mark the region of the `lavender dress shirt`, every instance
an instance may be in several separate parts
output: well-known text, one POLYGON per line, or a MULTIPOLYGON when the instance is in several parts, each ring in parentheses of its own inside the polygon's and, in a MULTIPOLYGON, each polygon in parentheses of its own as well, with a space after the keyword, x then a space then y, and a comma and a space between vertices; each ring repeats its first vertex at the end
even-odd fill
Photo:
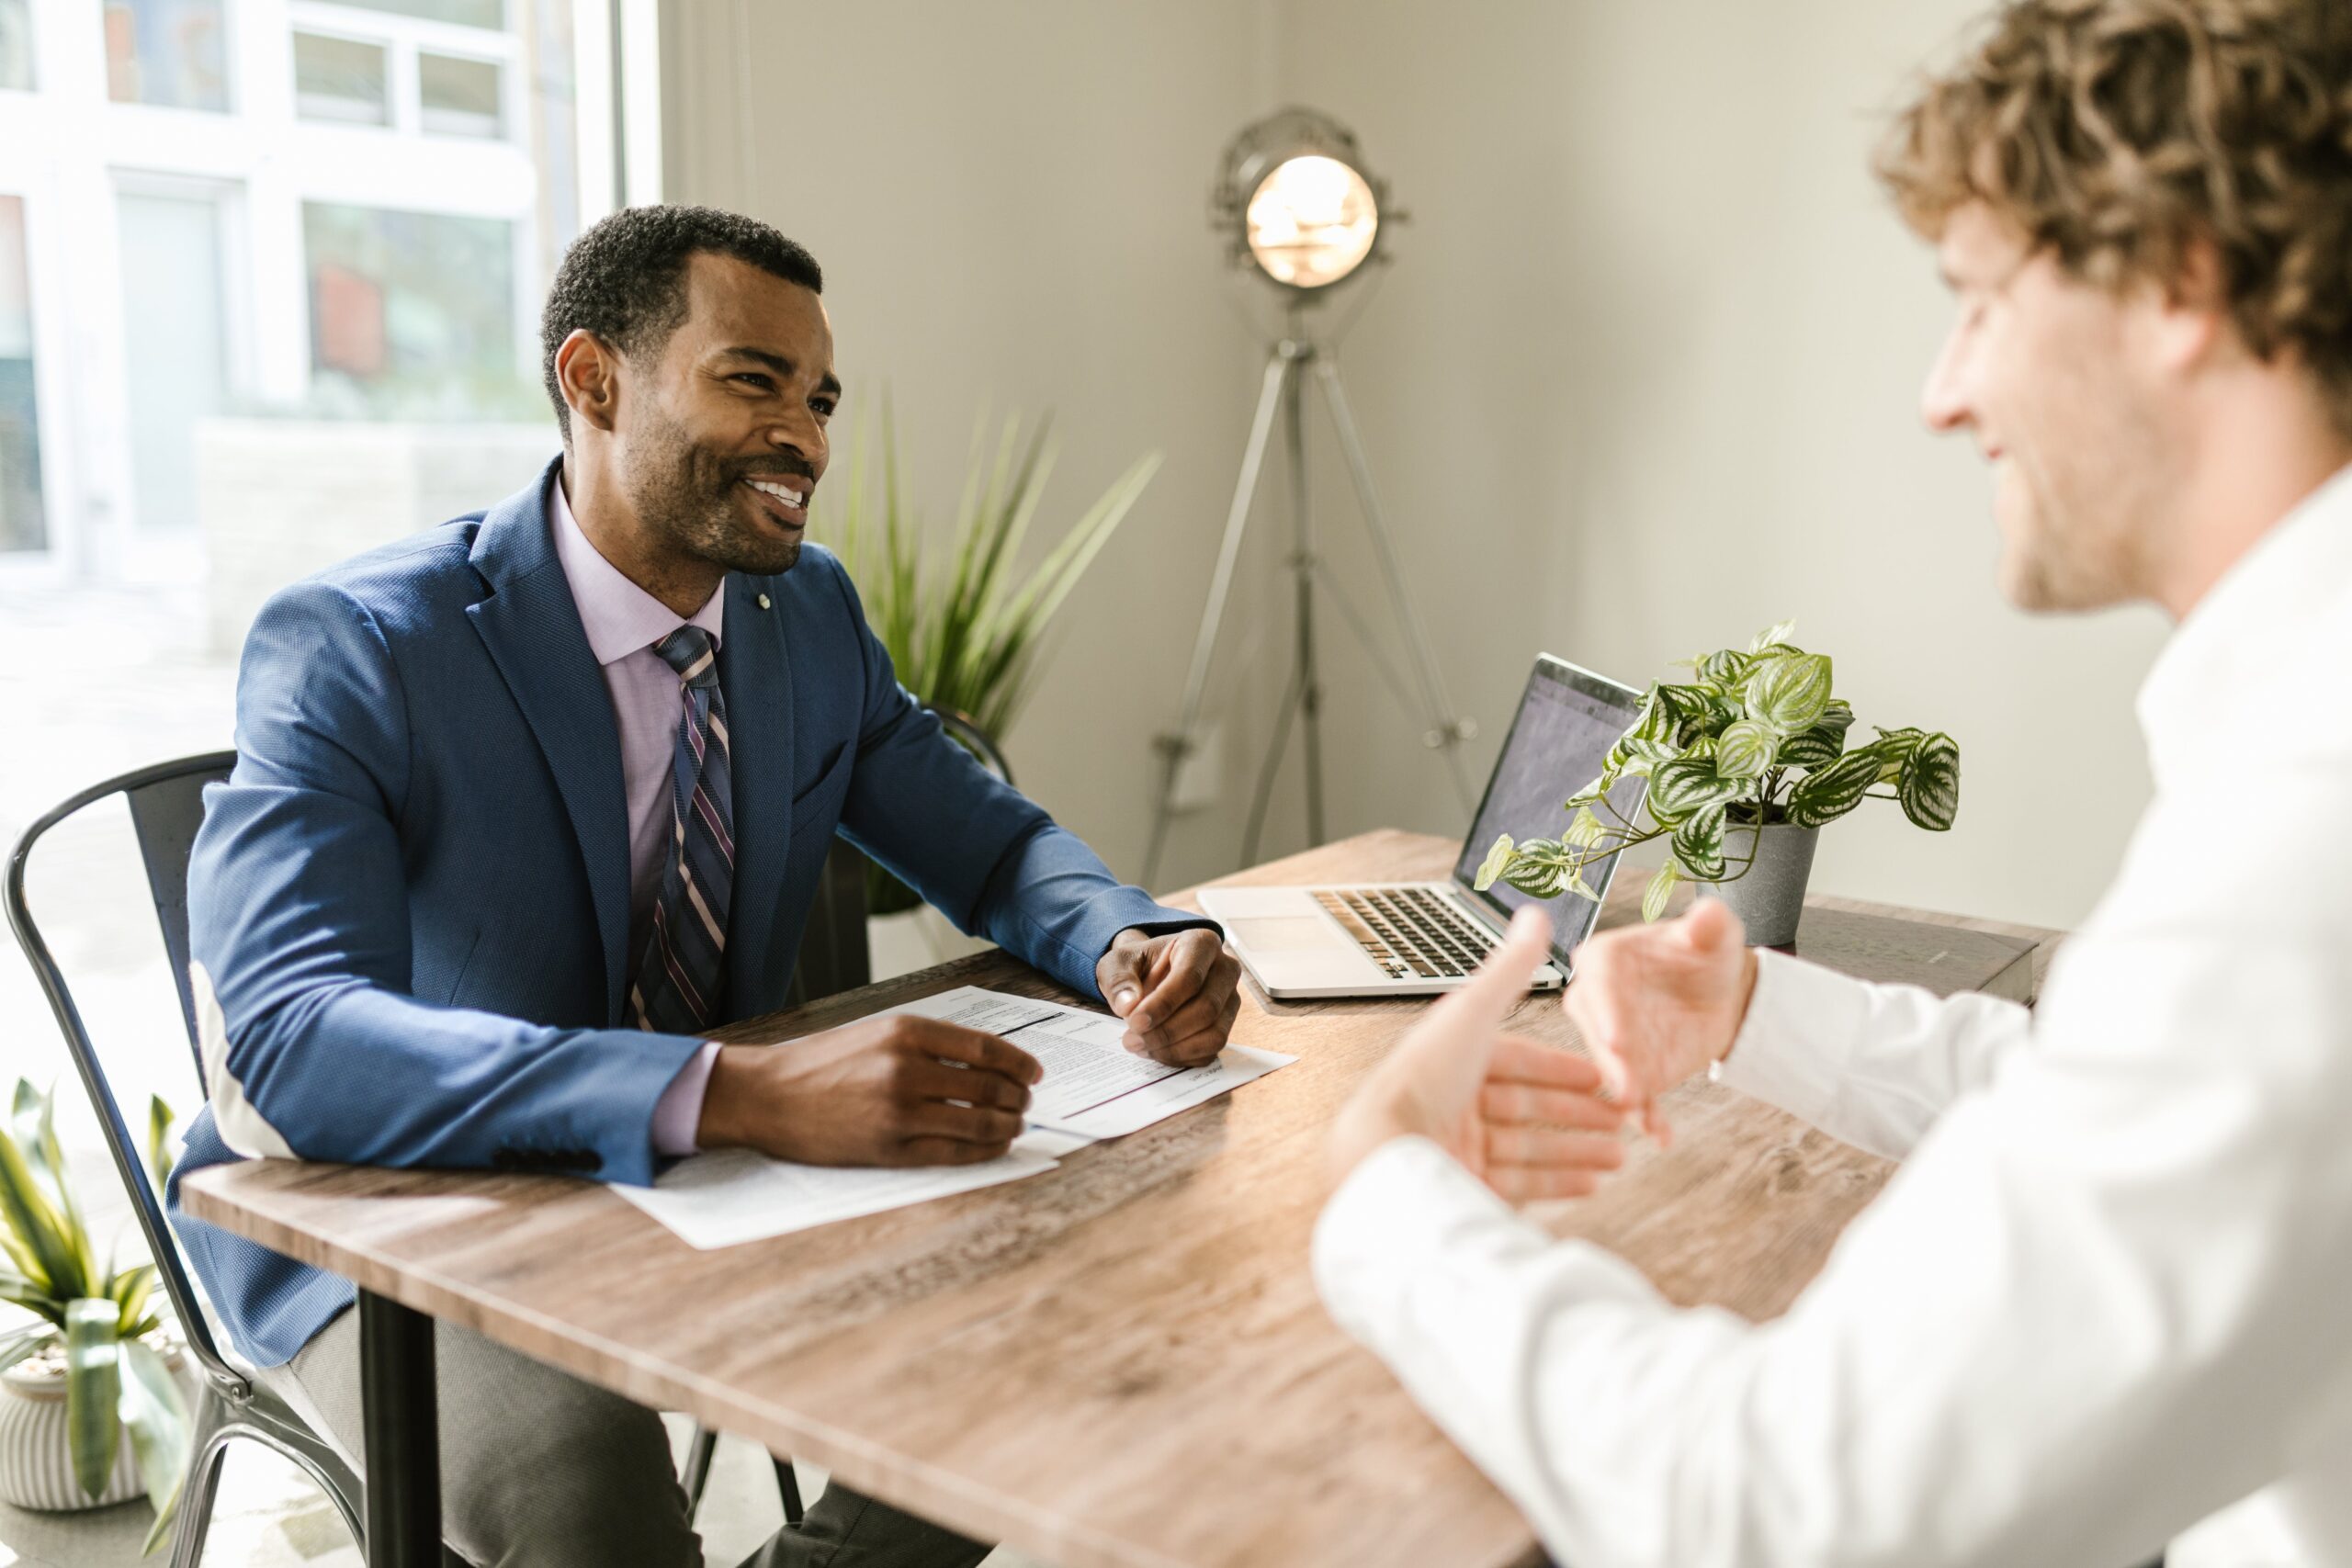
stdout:
MULTIPOLYGON (((700 626, 717 646, 721 637, 725 592, 717 591, 690 620, 684 620, 609 562, 579 528, 560 479, 550 491, 550 527, 555 547, 614 706, 624 778, 628 831, 632 942, 645 930, 662 885, 672 831, 671 777, 682 705, 679 677, 653 647, 683 625, 700 626)), ((668 1156, 694 1154, 703 1101, 718 1045, 708 1042, 674 1077, 654 1108, 650 1130, 656 1153, 668 1156)))

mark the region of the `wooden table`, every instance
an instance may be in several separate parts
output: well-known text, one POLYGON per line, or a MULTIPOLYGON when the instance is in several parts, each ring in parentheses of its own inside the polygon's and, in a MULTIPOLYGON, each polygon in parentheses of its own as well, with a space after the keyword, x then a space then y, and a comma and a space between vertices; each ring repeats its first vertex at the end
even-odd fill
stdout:
MULTIPOLYGON (((386 1499, 378 1568, 429 1543, 438 1507, 433 1465, 405 1477, 379 1445, 430 1443, 430 1316, 455 1322, 628 1396, 823 1466, 850 1484, 973 1536, 1006 1541, 1069 1568, 1230 1564, 1499 1565, 1530 1560, 1536 1547, 1521 1516, 1322 1311, 1307 1272, 1309 1234, 1322 1201, 1322 1134, 1336 1107, 1419 1013, 1408 1000, 1270 1004, 1250 991, 1233 1038, 1297 1055, 1295 1066, 1154 1127, 1067 1156, 1058 1169, 1021 1182, 730 1249, 698 1253, 595 1184, 550 1177, 390 1170, 272 1160, 214 1168, 187 1180, 184 1202, 198 1217, 356 1280, 377 1352, 370 1397, 370 1500, 386 1499)), ((1607 1244, 1640 1266, 1671 1299, 1765 1317, 1784 1310, 1890 1168, 1758 1103, 1702 1080, 1676 1092, 1674 1148, 1638 1145, 1625 1170, 1596 1198, 1537 1212, 1554 1231, 1607 1244)), ((724 1032, 732 1042, 774 1041, 961 984, 1067 997, 1034 972, 993 952, 724 1032)), ((1455 845, 1425 836, 1380 831, 1234 876, 1235 883, 1443 877, 1455 845)), ((1511 1027, 1568 1042, 1555 999, 1530 998, 1511 1027)), ((2055 933, 1994 923, 1917 917, 2041 942, 2055 933)), ((1628 873, 1603 921, 1623 920, 1645 879, 1628 873)), ((1817 908, 1883 908, 1817 898, 1817 908)))

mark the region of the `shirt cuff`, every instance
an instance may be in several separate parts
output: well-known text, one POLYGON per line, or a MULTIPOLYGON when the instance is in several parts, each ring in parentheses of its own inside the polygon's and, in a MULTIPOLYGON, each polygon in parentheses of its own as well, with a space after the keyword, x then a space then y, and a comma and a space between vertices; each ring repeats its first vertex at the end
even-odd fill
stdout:
POLYGON ((709 1077, 720 1045, 715 1042, 706 1042, 680 1070, 656 1103, 650 1122, 650 1134, 655 1154, 664 1156, 688 1156, 699 1152, 697 1133, 709 1077))
POLYGON ((1865 1024, 1869 1005, 1869 987, 1850 976, 1769 950, 1758 950, 1758 972, 1744 1021, 1728 1053, 1710 1070, 1710 1077, 1820 1127, 1841 1090, 1849 1048, 1865 1024))

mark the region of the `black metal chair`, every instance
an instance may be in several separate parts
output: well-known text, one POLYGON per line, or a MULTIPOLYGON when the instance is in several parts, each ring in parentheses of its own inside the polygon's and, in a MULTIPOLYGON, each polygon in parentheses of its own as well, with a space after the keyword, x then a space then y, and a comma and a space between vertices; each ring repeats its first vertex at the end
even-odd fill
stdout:
POLYGON ((129 806, 188 1034, 199 1095, 202 1075, 189 979, 186 878, 189 853, 203 811, 201 790, 207 783, 227 776, 236 759, 234 752, 219 752, 156 764, 86 788, 36 820, 20 838, 9 859, 6 885, 6 917, 49 1002, 98 1118, 117 1172, 130 1201, 168 1301, 201 1376, 192 1417, 192 1453, 174 1533, 172 1568, 194 1568, 201 1556, 225 1450, 239 1438, 273 1449, 304 1470, 322 1489, 364 1549, 365 1488, 334 1445, 220 1348, 182 1260, 161 1204, 66 982, 31 916, 25 894, 26 872, 34 846, 49 829, 94 804, 119 794, 129 806))
MULTIPOLYGON (((50 829, 91 806, 119 794, 130 810, 190 1045, 198 1098, 204 1096, 202 1062, 188 973, 187 865, 203 811, 202 787, 230 774, 237 756, 223 750, 157 764, 94 784, 44 814, 21 835, 8 862, 5 895, 8 921, 45 995, 101 1124, 108 1150, 202 1379, 192 1422, 191 1459, 174 1533, 173 1568, 194 1568, 200 1559, 227 1444, 243 1438, 276 1450, 305 1471, 327 1495, 365 1552, 365 1484, 334 1445, 247 1369, 224 1354, 190 1280, 160 1202, 62 970, 32 918, 24 886, 33 849, 50 829)), ((836 844, 793 984, 796 1001, 865 984, 870 972, 864 928, 864 862, 845 844, 836 844)), ((705 1492, 717 1435, 697 1426, 682 1476, 692 1515, 705 1492)), ((799 1524, 804 1513, 791 1462, 778 1458, 774 1464, 787 1523, 799 1524)))

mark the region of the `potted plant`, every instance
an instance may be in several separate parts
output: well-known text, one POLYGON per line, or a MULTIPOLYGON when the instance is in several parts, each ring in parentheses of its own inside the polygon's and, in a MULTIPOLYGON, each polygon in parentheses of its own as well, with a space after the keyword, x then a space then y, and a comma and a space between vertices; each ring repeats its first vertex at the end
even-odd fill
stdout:
MULTIPOLYGON (((0 1334, 0 1500, 26 1508, 63 1511, 149 1495, 156 1517, 145 1546, 151 1552, 165 1535, 187 1462, 190 1435, 187 1407, 173 1373, 179 1355, 152 1302, 155 1266, 103 1267, 71 1185, 55 1131, 53 1098, 18 1081, 9 1122, 0 1134, 0 1299, 32 1312, 35 1322, 0 1334)), ((169 1168, 169 1108, 152 1100, 148 1158, 159 1188, 169 1168)))
MULTIPOLYGON (((1015 564, 1055 462, 1047 419, 1024 436, 1021 415, 1007 416, 991 439, 987 416, 976 425, 956 523, 944 542, 926 539, 920 519, 904 502, 892 412, 882 409, 879 490, 872 481, 864 424, 853 441, 842 509, 810 530, 838 552, 860 592, 869 624, 892 658, 899 682, 926 705, 961 714, 1000 743, 1032 691, 1043 636, 1069 593, 1136 503, 1161 462, 1157 452, 1139 458, 1086 509, 1035 566, 1024 571, 1015 564)), ((868 866, 869 915, 917 919, 922 900, 878 866, 868 866)), ((917 966, 954 955, 956 934, 942 923, 922 939, 917 966)), ((887 937, 874 953, 876 977, 891 971, 887 937)))
POLYGON ((1959 748, 1949 735, 1913 728, 1875 729, 1877 739, 1849 747, 1854 711, 1832 694, 1832 660, 1792 645, 1792 621, 1759 633, 1746 649, 1723 649, 1685 662, 1694 672, 1689 682, 1654 684, 1645 694, 1635 723, 1607 754, 1600 775, 1565 803, 1572 820, 1561 837, 1516 843, 1506 834, 1492 846, 1476 878, 1482 891, 1498 879, 1538 898, 1571 892, 1595 898, 1583 872, 1633 845, 1666 837, 1670 852, 1645 892, 1643 918, 1657 919, 1679 881, 1690 880, 1733 907, 1753 944, 1781 946, 1794 941, 1819 829, 1871 798, 1894 799, 1913 824, 1934 832, 1949 829, 1957 815, 1959 748), (1622 781, 1647 780, 1638 810, 1647 825, 1626 817, 1622 781))

